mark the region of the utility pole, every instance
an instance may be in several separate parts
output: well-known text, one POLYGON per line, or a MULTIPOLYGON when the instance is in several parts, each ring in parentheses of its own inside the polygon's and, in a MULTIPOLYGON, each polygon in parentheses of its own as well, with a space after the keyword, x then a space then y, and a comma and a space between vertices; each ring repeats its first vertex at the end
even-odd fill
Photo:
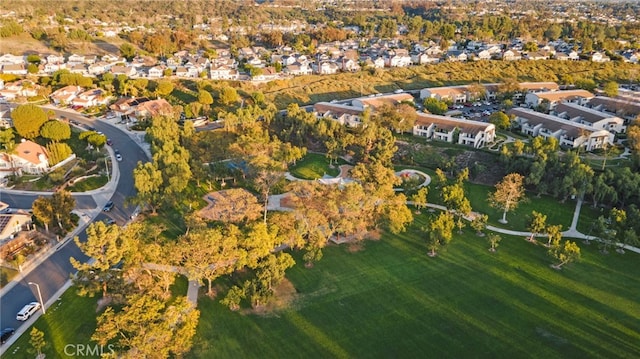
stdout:
POLYGON ((43 315, 46 314, 44 303, 42 299, 40 288, 38 284, 33 282, 28 282, 29 285, 35 285, 37 289, 38 294, 41 306, 43 314, 43 315))

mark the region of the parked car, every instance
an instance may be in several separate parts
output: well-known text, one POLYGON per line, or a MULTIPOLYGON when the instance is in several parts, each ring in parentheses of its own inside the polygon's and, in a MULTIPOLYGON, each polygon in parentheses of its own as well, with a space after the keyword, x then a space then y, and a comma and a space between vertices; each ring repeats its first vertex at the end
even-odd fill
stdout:
POLYGON ((106 144, 110 146, 114 145, 113 144, 113 141, 109 138, 106 140, 106 144))
POLYGON ((116 223, 116 221, 115 220, 111 218, 108 218, 104 220, 104 223, 107 225, 111 225, 116 223))
POLYGON ((4 328, 0 333, 0 344, 2 344, 6 343, 9 338, 15 333, 15 329, 13 328, 4 328))
POLYGON ((115 148, 114 153, 117 161, 120 162, 122 161, 122 157, 119 150, 115 148))
POLYGON ((37 312, 38 309, 40 309, 40 303, 36 302, 31 302, 23 307, 17 314, 16 319, 20 321, 25 321, 29 319, 33 314, 37 312))
POLYGON ((107 212, 111 211, 114 205, 114 203, 112 201, 108 201, 103 208, 103 211, 106 212, 107 212))

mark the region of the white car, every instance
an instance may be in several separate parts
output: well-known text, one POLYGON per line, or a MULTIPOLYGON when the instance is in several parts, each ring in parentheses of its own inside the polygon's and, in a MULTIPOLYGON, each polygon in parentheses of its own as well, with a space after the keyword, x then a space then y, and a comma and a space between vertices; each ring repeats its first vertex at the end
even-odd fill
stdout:
POLYGON ((17 320, 21 321, 25 321, 27 320, 35 313, 41 308, 40 303, 36 302, 31 302, 23 307, 18 313, 16 317, 17 320))

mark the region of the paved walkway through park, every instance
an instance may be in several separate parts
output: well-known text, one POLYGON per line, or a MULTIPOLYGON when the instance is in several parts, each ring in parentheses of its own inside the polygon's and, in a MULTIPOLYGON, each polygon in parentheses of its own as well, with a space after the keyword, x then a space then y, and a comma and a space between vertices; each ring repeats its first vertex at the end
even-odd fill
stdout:
MULTIPOLYGON (((185 268, 177 266, 164 265, 152 263, 144 263, 142 268, 159 271, 171 272, 183 275, 188 277, 188 274, 185 268)), ((199 281, 196 279, 189 278, 187 294, 187 298, 189 302, 193 304, 194 307, 197 307, 198 296, 200 285, 199 281)))

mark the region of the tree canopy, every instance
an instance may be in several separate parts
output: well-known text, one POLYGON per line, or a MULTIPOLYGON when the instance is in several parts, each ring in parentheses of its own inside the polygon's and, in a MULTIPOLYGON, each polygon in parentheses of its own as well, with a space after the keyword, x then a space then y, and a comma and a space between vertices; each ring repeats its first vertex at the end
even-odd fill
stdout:
POLYGON ((45 112, 38 106, 31 104, 24 104, 18 106, 11 114, 16 131, 21 136, 28 139, 33 139, 39 136, 41 127, 49 120, 45 112))

